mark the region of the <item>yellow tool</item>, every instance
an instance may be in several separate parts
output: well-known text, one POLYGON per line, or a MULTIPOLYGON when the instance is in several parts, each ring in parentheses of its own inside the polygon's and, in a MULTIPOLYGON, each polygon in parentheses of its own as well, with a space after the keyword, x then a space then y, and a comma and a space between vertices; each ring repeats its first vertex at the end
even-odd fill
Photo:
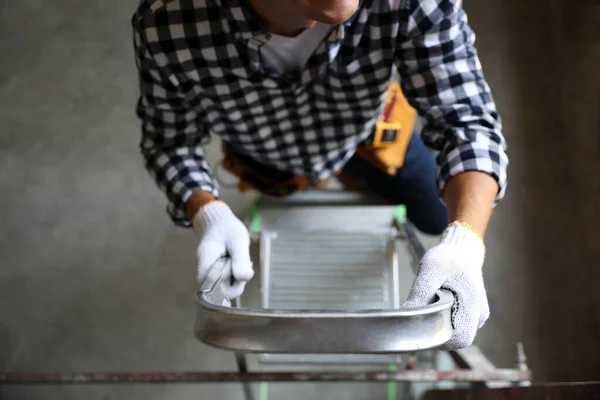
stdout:
POLYGON ((407 101, 399 85, 396 81, 392 81, 382 116, 377 122, 375 131, 367 141, 357 149, 357 155, 365 159, 384 172, 390 175, 395 175, 398 169, 403 165, 408 144, 412 136, 417 115, 416 111, 407 101))

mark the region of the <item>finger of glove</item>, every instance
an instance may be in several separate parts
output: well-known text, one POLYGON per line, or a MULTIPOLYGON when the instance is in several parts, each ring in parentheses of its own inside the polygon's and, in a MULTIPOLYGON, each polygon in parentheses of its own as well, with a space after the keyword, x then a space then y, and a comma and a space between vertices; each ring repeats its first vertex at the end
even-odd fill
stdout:
POLYGON ((218 241, 202 241, 198 247, 196 255, 197 255, 197 271, 198 275, 197 278, 201 286, 207 279, 213 282, 218 278, 221 272, 218 268, 213 268, 217 260, 227 254, 225 244, 218 241))
POLYGON ((240 296, 243 292, 247 281, 242 280, 238 280, 233 277, 233 273, 231 268, 227 268, 224 272, 224 275, 221 281, 221 290, 224 296, 229 299, 233 299, 240 296))
POLYGON ((230 279, 222 280, 222 287, 221 289, 224 296, 229 299, 233 299, 239 297, 243 293, 245 286, 247 282, 243 281, 235 280, 232 284, 230 279))
POLYGON ((235 281, 249 281, 254 275, 254 271, 252 267, 253 264, 250 257, 250 244, 249 237, 245 231, 244 234, 236 235, 229 240, 227 248, 231 258, 232 272, 235 281))
POLYGON ((489 304, 487 300, 487 297, 484 291, 483 297, 485 300, 482 306, 483 307, 480 312, 480 315, 478 328, 482 328, 488 319, 490 315, 490 311, 489 304))
POLYGON ((457 349, 469 347, 474 341, 480 322, 480 305, 470 293, 466 293, 458 287, 452 287, 455 297, 455 303, 453 307, 452 317, 453 333, 452 337, 446 345, 446 349, 457 349))
POLYGON ((407 299, 403 306, 406 308, 413 308, 426 306, 432 302, 435 298, 436 291, 442 287, 446 279, 446 268, 434 257, 427 257, 427 253, 421 263, 416 279, 412 286, 407 299))

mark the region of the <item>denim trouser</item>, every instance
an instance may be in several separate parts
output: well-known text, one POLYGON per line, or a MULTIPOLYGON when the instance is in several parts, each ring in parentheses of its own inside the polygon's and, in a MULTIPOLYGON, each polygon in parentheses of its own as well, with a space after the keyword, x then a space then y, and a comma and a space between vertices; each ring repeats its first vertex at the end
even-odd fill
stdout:
POLYGON ((390 176, 376 168, 356 155, 350 159, 343 169, 344 173, 357 178, 366 185, 369 190, 393 204, 402 204, 406 206, 408 219, 421 231, 428 234, 441 234, 448 224, 447 210, 439 197, 435 176, 437 165, 431 152, 423 143, 418 134, 414 134, 410 140, 403 165, 395 176, 390 176))

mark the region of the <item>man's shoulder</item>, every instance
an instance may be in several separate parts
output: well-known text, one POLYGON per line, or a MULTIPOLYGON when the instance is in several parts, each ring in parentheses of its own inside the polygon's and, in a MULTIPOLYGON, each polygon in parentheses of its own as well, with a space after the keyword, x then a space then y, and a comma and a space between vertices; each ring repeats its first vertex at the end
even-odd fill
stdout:
POLYGON ((216 16, 221 16, 221 0, 140 0, 138 6, 133 15, 132 20, 133 26, 137 29, 142 29, 150 27, 166 27, 164 26, 214 21, 216 16))

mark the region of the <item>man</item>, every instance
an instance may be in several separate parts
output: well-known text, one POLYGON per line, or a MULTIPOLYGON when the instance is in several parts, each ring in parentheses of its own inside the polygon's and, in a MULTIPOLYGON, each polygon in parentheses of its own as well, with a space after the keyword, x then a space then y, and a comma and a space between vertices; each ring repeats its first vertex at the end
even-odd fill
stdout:
POLYGON ((482 276, 485 249, 483 238, 493 208, 504 195, 507 178, 506 143, 500 131, 500 120, 474 48, 474 36, 458 0, 148 0, 141 4, 133 19, 136 59, 142 89, 137 111, 142 121, 141 149, 148 169, 168 198, 168 214, 178 226, 193 227, 199 238, 197 253, 199 280, 205 280, 211 265, 225 253, 232 259, 233 284, 225 289, 231 298, 240 295, 253 274, 247 230, 224 202, 218 200, 218 189, 202 147, 211 132, 219 137, 237 152, 269 168, 308 177, 314 183, 340 171, 365 178, 370 188, 395 204, 406 204, 409 218, 421 231, 443 234, 439 244, 426 253, 405 307, 426 306, 441 287, 451 291, 456 299, 451 318, 455 331, 448 348, 468 347, 490 314, 482 276), (404 165, 392 176, 376 169, 355 154, 358 147, 370 137, 386 97, 390 81, 397 71, 404 95, 426 122, 421 135, 411 138, 404 165), (436 165, 429 148, 438 152, 436 165))

